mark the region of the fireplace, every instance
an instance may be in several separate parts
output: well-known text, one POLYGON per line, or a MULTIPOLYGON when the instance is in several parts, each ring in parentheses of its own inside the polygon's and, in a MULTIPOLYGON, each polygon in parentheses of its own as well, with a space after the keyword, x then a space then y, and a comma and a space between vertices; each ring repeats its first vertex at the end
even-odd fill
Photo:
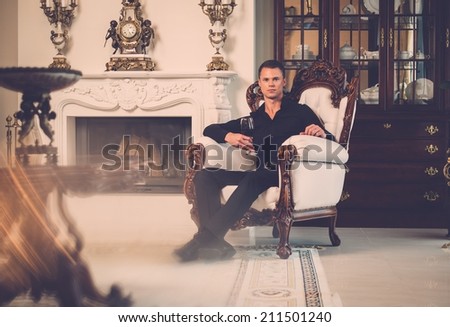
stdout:
POLYGON ((183 151, 188 143, 201 135, 204 127, 212 123, 230 120, 230 105, 227 93, 227 87, 236 74, 232 72, 209 72, 194 74, 177 74, 158 72, 107 72, 102 74, 85 76, 74 86, 52 94, 52 108, 57 114, 55 126, 55 142, 59 152, 59 164, 64 165, 86 164, 97 165, 103 169, 136 169, 143 177, 136 185, 136 192, 182 192, 182 185, 184 177, 184 160, 183 151))
POLYGON ((182 191, 186 168, 184 153, 191 139, 191 117, 77 117, 75 121, 76 131, 76 165, 93 165, 109 171, 122 170, 127 171, 134 170, 140 177, 140 181, 135 184, 135 190, 141 192, 178 193, 182 191))

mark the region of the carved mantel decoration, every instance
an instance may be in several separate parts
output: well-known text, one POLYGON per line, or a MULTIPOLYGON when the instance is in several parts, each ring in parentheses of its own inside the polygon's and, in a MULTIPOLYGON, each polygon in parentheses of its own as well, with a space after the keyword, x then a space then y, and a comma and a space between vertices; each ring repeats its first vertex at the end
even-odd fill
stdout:
POLYGON ((52 97, 52 105, 59 113, 55 121, 55 142, 61 150, 59 161, 63 164, 74 164, 76 138, 74 125, 76 117, 191 117, 191 127, 193 139, 200 137, 205 126, 215 122, 225 122, 231 118, 231 105, 228 98, 227 90, 236 73, 230 71, 222 72, 187 73, 168 73, 152 71, 154 72, 107 72, 100 74, 83 76, 77 84, 60 92, 55 92, 52 97))

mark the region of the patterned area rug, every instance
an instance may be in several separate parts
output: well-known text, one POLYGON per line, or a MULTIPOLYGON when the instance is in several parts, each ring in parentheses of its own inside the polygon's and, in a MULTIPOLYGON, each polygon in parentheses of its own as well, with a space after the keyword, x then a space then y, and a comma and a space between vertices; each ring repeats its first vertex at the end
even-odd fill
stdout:
POLYGON ((321 263, 316 249, 295 249, 288 260, 280 260, 272 248, 248 249, 239 252, 246 255, 241 262, 241 266, 228 306, 253 307, 263 306, 268 307, 276 306, 287 307, 319 307, 336 305, 333 301, 321 263))
MULTIPOLYGON (((104 291, 120 277, 120 285, 132 295, 134 307, 233 307, 273 307, 319 307, 340 306, 339 299, 330 293, 327 280, 316 248, 294 248, 290 259, 282 260, 276 255, 274 246, 247 247, 237 247, 238 252, 233 259, 224 261, 183 263, 177 262, 171 255, 172 249, 158 249, 158 257, 151 257, 154 250, 141 247, 132 247, 133 250, 111 246, 88 252, 91 269, 97 284, 104 291)), ((36 303, 26 296, 21 296, 13 301, 9 306, 54 306, 58 304, 53 297, 43 297, 40 302, 36 303)))

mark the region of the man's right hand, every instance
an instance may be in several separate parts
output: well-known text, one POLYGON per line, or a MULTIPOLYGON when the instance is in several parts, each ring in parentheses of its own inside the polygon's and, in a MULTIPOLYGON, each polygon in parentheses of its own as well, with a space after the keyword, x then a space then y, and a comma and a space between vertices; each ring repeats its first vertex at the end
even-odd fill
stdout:
POLYGON ((225 137, 225 141, 233 146, 247 150, 252 151, 254 150, 253 142, 253 138, 239 133, 235 133, 229 132, 225 137))

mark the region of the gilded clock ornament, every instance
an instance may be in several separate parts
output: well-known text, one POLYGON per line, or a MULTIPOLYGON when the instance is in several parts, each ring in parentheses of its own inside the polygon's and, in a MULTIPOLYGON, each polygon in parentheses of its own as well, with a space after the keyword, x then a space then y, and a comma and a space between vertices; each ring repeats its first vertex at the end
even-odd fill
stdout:
POLYGON ((153 71, 156 65, 147 54, 147 49, 154 38, 154 31, 151 25, 151 21, 142 17, 142 9, 139 0, 122 0, 122 7, 119 20, 111 20, 110 25, 105 37, 105 45, 111 38, 111 45, 114 50, 113 54, 106 66, 106 71, 136 70, 153 71))

